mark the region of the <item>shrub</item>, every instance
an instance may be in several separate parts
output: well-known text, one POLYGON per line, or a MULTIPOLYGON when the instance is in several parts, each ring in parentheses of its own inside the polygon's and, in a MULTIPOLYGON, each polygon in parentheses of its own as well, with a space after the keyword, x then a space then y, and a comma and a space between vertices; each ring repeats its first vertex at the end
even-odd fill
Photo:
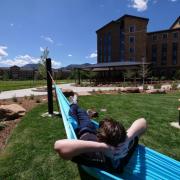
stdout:
POLYGON ((18 102, 18 100, 16 96, 13 96, 12 99, 13 102, 18 102))
POLYGON ((30 96, 30 100, 33 100, 34 98, 34 94, 31 94, 30 96))
POLYGON ((41 103, 41 101, 39 97, 37 98, 36 99, 36 103, 41 103))
POLYGON ((174 75, 174 79, 175 79, 179 80, 180 78, 180 70, 177 70, 174 75))
POLYGON ((6 125, 2 123, 0 123, 0 131, 4 129, 7 125, 6 125))
POLYGON ((148 86, 149 85, 145 84, 144 83, 143 90, 148 90, 148 86))
POLYGON ((172 84, 172 90, 177 90, 178 83, 174 82, 172 84))
POLYGON ((27 96, 25 94, 24 99, 27 99, 27 96))
POLYGON ((155 84, 154 87, 154 89, 161 89, 161 84, 155 84))
POLYGON ((97 92, 102 93, 102 90, 100 89, 97 90, 99 91, 97 92))
POLYGON ((92 89, 92 92, 95 93, 95 89, 92 89))

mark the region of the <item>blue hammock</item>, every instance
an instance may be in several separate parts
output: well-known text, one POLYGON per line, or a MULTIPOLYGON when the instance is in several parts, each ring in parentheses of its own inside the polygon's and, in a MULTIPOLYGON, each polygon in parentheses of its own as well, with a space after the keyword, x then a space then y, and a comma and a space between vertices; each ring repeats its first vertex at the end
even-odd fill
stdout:
MULTIPOLYGON (((168 157, 149 148, 145 147, 141 145, 138 145, 138 146, 132 157, 129 162, 124 169, 124 172, 121 174, 112 174, 102 170, 95 168, 89 167, 82 165, 81 166, 82 169, 90 175, 99 179, 107 180, 132 179, 137 179, 137 180, 141 179, 143 180, 148 179, 159 180, 161 179, 166 180, 164 179, 171 180, 180 180, 180 162, 168 157)), ((77 125, 76 121, 70 116, 69 115, 69 110, 70 106, 68 101, 60 89, 55 84, 55 87, 58 103, 60 107, 61 112, 66 133, 68 139, 77 139, 74 129, 78 126, 77 125)), ((93 122, 98 128, 98 123, 94 121, 93 122)))

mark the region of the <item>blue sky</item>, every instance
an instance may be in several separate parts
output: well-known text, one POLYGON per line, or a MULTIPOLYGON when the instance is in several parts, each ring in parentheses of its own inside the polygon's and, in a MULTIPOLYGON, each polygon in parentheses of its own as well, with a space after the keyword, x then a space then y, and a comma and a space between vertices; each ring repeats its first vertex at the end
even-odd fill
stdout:
POLYGON ((79 64, 88 62, 91 63, 96 63, 97 56, 96 47, 96 35, 95 31, 109 22, 116 19, 125 14, 140 16, 149 18, 148 31, 155 31, 169 28, 180 14, 180 0, 15 0, 0 0, 0 66, 10 66, 15 65, 22 66, 28 63, 36 63, 38 62, 44 48, 48 47, 50 52, 49 56, 53 59, 53 66, 56 67, 66 66, 70 64, 79 64))

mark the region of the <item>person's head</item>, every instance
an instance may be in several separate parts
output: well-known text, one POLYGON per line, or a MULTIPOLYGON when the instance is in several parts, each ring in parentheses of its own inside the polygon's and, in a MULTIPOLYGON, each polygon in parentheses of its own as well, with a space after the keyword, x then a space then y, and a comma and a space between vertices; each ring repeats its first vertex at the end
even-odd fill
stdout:
POLYGON ((117 146, 120 143, 124 142, 126 138, 126 131, 124 127, 121 123, 114 120, 110 118, 105 118, 104 120, 100 121, 99 126, 98 132, 97 133, 97 137, 99 142, 104 142, 108 144, 113 146, 117 146))

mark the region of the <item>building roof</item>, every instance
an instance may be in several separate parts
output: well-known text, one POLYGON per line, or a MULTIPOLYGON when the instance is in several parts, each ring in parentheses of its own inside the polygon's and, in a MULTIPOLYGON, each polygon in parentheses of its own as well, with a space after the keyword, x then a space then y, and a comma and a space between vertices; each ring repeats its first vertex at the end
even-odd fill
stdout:
POLYGON ((178 29, 169 29, 156 31, 146 33, 149 34, 162 33, 166 33, 175 31, 180 30, 180 28, 176 28, 178 29))
POLYGON ((171 26, 170 29, 171 29, 175 26, 178 21, 180 21, 180 15, 176 20, 171 26))
POLYGON ((103 26, 96 31, 96 33, 102 29, 112 24, 116 23, 116 21, 112 21, 108 23, 103 26))
MULTIPOLYGON (((142 62, 136 62, 125 61, 121 62, 113 62, 99 63, 86 66, 84 66, 78 69, 86 69, 101 68, 105 68, 118 67, 131 66, 135 66, 142 65, 142 62)), ((146 63, 144 64, 148 64, 150 63, 146 63)))
POLYGON ((126 14, 122 16, 116 20, 114 20, 106 24, 102 27, 96 31, 96 33, 102 29, 108 26, 108 25, 118 23, 122 20, 127 17, 134 18, 146 21, 149 21, 149 19, 147 18, 136 16, 126 14))
POLYGON ((146 21, 149 21, 149 19, 147 18, 137 16, 125 14, 126 15, 124 15, 116 20, 117 21, 119 21, 127 17, 134 18, 146 21))

